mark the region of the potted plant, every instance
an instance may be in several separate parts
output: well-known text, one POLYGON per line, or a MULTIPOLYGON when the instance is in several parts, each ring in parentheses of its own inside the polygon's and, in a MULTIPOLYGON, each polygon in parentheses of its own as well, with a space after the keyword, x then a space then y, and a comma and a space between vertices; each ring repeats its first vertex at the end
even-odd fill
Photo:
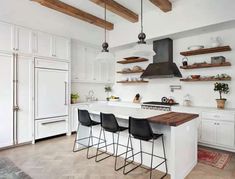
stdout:
POLYGON ((78 93, 72 93, 71 96, 71 103, 73 104, 77 103, 77 101, 79 97, 78 93))
POLYGON ((106 100, 109 101, 109 94, 112 90, 113 89, 109 86, 105 86, 104 88, 106 93, 107 93, 107 97, 106 100))
POLYGON ((224 109, 225 105, 226 99, 222 97, 222 93, 227 94, 229 92, 229 88, 228 84, 224 83, 220 83, 216 82, 214 85, 214 91, 218 91, 220 96, 220 98, 215 100, 217 101, 217 108, 222 109, 224 109))

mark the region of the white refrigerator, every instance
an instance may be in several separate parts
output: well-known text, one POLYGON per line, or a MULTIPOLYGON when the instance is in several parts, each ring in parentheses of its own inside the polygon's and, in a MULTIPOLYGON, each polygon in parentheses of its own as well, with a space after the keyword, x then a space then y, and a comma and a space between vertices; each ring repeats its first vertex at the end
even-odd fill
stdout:
POLYGON ((38 139, 52 136, 60 134, 67 133, 68 129, 68 124, 69 102, 69 95, 68 72, 68 63, 64 62, 48 60, 44 59, 35 59, 35 119, 35 138, 38 139))

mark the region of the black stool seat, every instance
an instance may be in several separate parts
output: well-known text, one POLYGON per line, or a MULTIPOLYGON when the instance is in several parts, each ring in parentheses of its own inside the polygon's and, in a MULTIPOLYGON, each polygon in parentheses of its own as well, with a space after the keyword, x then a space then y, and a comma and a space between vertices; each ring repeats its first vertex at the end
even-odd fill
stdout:
MULTIPOLYGON (((119 126, 119 125, 117 122, 116 117, 112 114, 110 114, 100 113, 101 121, 101 129, 99 137, 101 140, 101 135, 103 132, 104 141, 105 145, 101 147, 99 146, 100 142, 100 141, 99 139, 98 145, 96 156, 96 162, 99 162, 107 158, 115 155, 115 167, 114 167, 116 171, 119 170, 124 167, 124 165, 118 168, 117 165, 117 158, 122 155, 126 154, 126 152, 124 152, 120 154, 118 154, 118 150, 119 146, 126 147, 124 148, 128 147, 119 143, 119 133, 128 129, 128 127, 119 126), (112 133, 112 143, 108 144, 106 142, 105 131, 112 133), (108 154, 107 151, 107 147, 109 146, 113 146, 113 152, 112 154, 108 154), (98 159, 98 156, 103 154, 106 154, 107 156, 100 159, 98 159), (117 138, 116 143, 114 139, 114 134, 117 134, 117 138), (102 148, 106 148, 106 150, 99 153, 99 152, 102 148), (115 146, 116 144, 116 148, 115 150, 115 146)), ((127 152, 132 151, 127 149, 127 152)))
POLYGON ((140 119, 129 117, 129 134, 127 148, 128 148, 130 142, 131 148, 132 146, 132 138, 138 139, 140 142, 140 151, 134 154, 132 149, 132 155, 128 157, 127 156, 128 151, 126 154, 124 168, 123 172, 125 175, 129 173, 135 169, 143 165, 143 154, 146 154, 151 156, 151 166, 149 170, 150 170, 150 179, 152 178, 152 170, 156 169, 156 168, 165 163, 166 171, 164 175, 160 178, 164 178, 167 174, 168 170, 167 167, 165 151, 163 136, 163 134, 159 134, 153 133, 152 129, 147 119, 140 119), (163 151, 164 156, 162 157, 155 155, 154 154, 154 140, 159 139, 157 138, 161 138, 162 139, 162 143, 163 151), (138 155, 139 153, 141 156, 141 163, 135 167, 130 170, 126 172, 125 170, 128 165, 134 162, 134 156, 138 155), (142 150, 142 142, 140 141, 146 141, 152 144, 152 152, 150 153, 146 152, 142 150), (153 157, 156 157, 162 160, 162 162, 161 163, 154 167, 153 166, 153 157), (126 161, 131 158, 132 158, 132 161, 126 161))
POLYGON ((95 121, 92 120, 90 125, 87 127, 99 125, 102 123, 95 121))
MULTIPOLYGON (((98 145, 98 143, 94 144, 93 142, 93 138, 99 139, 98 138, 98 137, 92 135, 92 127, 98 125, 102 124, 101 123, 96 121, 93 121, 90 116, 88 111, 86 110, 82 110, 78 109, 78 123, 77 134, 74 143, 73 152, 77 152, 82 150, 87 149, 87 158, 89 159, 97 156, 96 155, 90 156, 89 155, 89 149, 94 146, 98 145), (90 129, 89 136, 82 138, 78 138, 78 134, 80 125, 87 127, 90 129), (83 146, 84 147, 80 149, 76 149, 76 144, 79 144, 83 146), (88 140, 88 144, 87 145, 80 141, 85 141, 88 140)), ((105 142, 102 140, 103 142, 99 142, 101 143, 103 143, 105 142)))

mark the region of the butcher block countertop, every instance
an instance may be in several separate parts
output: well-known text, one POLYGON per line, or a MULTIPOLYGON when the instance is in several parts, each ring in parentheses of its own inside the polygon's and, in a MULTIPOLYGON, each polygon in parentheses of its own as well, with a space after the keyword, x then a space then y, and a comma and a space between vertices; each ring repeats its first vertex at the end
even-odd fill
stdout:
POLYGON ((182 113, 176 112, 169 112, 164 114, 163 114, 148 118, 148 119, 150 122, 162 124, 172 126, 178 126, 184 123, 194 119, 200 116, 197 114, 182 113))

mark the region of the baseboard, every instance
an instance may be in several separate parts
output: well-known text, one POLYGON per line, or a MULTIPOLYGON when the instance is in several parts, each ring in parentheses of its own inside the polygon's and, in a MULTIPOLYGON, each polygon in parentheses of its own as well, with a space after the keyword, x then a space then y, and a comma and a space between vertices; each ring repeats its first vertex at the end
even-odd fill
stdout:
POLYGON ((231 152, 235 152, 235 147, 234 149, 230 148, 228 148, 220 146, 210 144, 202 143, 204 142, 199 142, 198 145, 199 145, 212 148, 222 150, 231 152))

